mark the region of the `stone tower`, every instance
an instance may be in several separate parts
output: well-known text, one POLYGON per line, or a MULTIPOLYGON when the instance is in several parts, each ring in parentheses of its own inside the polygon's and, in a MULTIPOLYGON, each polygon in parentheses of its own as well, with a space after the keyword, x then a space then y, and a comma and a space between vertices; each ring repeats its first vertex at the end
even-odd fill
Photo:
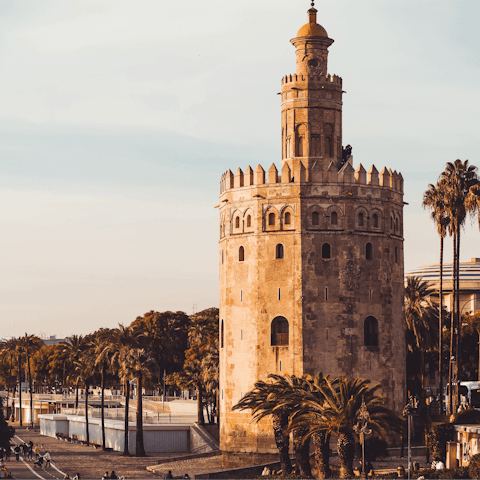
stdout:
POLYGON ((360 163, 355 169, 349 149, 342 149, 342 79, 327 71, 328 49, 333 41, 316 21, 317 9, 308 10, 309 21, 291 42, 296 48, 296 73, 282 78, 281 112, 282 163, 280 172, 273 163, 266 173, 262 166, 225 172, 220 181, 220 381, 221 445, 225 464, 235 464, 236 455, 250 453, 257 462, 277 453, 270 424, 266 421, 252 423, 250 412, 232 412, 232 408, 257 380, 264 379, 271 373, 287 373, 299 376, 305 373, 344 374, 350 377, 363 377, 379 383, 392 408, 400 412, 405 400, 405 354, 403 309, 403 179, 400 173, 383 168, 380 172, 372 165, 367 172, 360 163))

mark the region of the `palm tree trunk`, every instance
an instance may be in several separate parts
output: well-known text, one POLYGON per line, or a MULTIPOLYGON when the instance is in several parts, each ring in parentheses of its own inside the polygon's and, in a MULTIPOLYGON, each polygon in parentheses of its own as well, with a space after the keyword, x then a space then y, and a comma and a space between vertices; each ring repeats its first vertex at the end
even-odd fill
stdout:
POLYGON ((288 421, 288 417, 283 417, 277 414, 272 415, 274 435, 276 446, 279 452, 280 462, 283 476, 288 475, 292 472, 292 467, 289 454, 289 439, 288 435, 285 435, 285 428, 288 421))
POLYGON ((425 353, 424 348, 420 348, 420 361, 421 385, 421 398, 422 404, 424 403, 425 395, 424 396, 425 388, 424 384, 425 370, 425 353))
POLYGON ((292 433, 293 437, 294 451, 296 465, 295 466, 295 473, 303 478, 311 478, 312 474, 311 473, 309 453, 309 440, 304 441, 305 429, 294 429, 292 433))
MULTIPOLYGON (((355 448, 355 442, 353 438, 349 435, 345 433, 341 433, 338 439, 338 451, 340 466, 340 478, 354 478, 353 468, 353 464, 355 448)), ((365 469, 365 466, 362 467, 365 469)))
POLYGON ((89 445, 89 427, 88 408, 88 382, 86 379, 85 384, 85 389, 86 387, 85 396, 85 411, 86 429, 86 442, 88 447, 89 445))
POLYGON ((22 395, 21 382, 22 384, 21 377, 22 373, 21 366, 21 354, 19 354, 18 357, 18 369, 19 389, 19 420, 20 426, 23 426, 22 417, 22 395))
POLYGON ((105 378, 106 362, 104 361, 102 362, 101 381, 101 426, 102 444, 102 448, 104 451, 106 447, 105 438, 105 397, 104 399, 105 393, 105 378))
POLYGON ((200 425, 204 425, 203 400, 203 393, 201 383, 197 384, 197 414, 198 418, 197 420, 200 425))
POLYGON ((76 386, 76 400, 75 407, 77 412, 78 412, 79 398, 79 381, 77 377, 76 386))
POLYGON ((444 238, 441 234, 440 251, 440 271, 439 273, 440 277, 439 306, 439 340, 438 351, 439 353, 438 362, 440 399, 440 414, 443 414, 443 384, 442 361, 443 341, 442 337, 443 327, 443 258, 444 238))
POLYGON ((125 411, 124 434, 124 449, 123 456, 129 456, 129 404, 130 386, 128 378, 126 376, 125 381, 125 411))
POLYGON ((145 457, 146 455, 144 446, 143 431, 143 416, 142 418, 143 410, 143 399, 142 395, 143 387, 143 376, 140 370, 137 377, 137 401, 136 424, 136 457, 145 457))
POLYGON ((456 236, 454 233, 453 238, 453 253, 452 278, 452 287, 453 299, 451 311, 451 328, 450 335, 449 376, 449 414, 453 414, 453 387, 452 383, 453 375, 453 371, 452 358, 454 354, 454 346, 455 324, 455 309, 456 287, 455 281, 456 249, 456 236))
POLYGON ((457 379, 456 400, 456 404, 459 405, 460 403, 460 382, 462 377, 461 372, 461 365, 460 344, 461 324, 460 299, 459 277, 460 269, 460 243, 461 231, 459 227, 457 230, 457 255, 456 278, 456 289, 457 293, 456 300, 457 331, 456 342, 456 349, 457 371, 457 379))
POLYGON ((316 433, 312 435, 315 451, 315 456, 318 474, 318 479, 325 479, 330 477, 331 473, 329 465, 329 457, 330 451, 329 447, 330 435, 327 435, 323 432, 319 433, 316 433))
POLYGON ((33 402, 33 396, 32 383, 31 376, 30 359, 30 355, 31 354, 27 353, 27 358, 28 376, 30 395, 30 422, 32 429, 34 425, 34 420, 33 415, 34 417, 33 402))
MULTIPOLYGON (((10 391, 10 384, 12 379, 13 359, 13 355, 11 352, 10 357, 9 376, 8 382, 7 393, 7 414, 8 412, 8 406, 10 391)), ((10 414, 11 417, 12 411, 12 407, 14 406, 13 395, 12 396, 12 400, 10 403, 11 407, 10 414)), ((479 378, 480 376, 480 370, 479 372, 479 378)))

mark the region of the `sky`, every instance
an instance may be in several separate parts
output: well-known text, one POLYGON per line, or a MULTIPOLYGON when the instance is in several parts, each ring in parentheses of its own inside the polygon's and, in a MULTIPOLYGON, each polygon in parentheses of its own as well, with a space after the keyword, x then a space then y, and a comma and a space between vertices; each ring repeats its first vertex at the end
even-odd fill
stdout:
MULTIPOLYGON (((295 72, 295 50, 289 41, 307 20, 308 0, 243 0, 239 3, 214 0, 173 2, 165 0, 1 0, 0 5, 0 266, 0 337, 30 333, 60 337, 128 323, 151 310, 192 312, 218 305, 218 184, 221 174, 230 168, 280 165, 280 82, 283 75, 295 72)), ((422 194, 449 162, 459 158, 480 166, 477 137, 480 130, 480 45, 477 22, 480 15, 479 0, 317 0, 318 21, 335 41, 329 52, 329 72, 344 78, 344 143, 353 145, 354 163, 401 171, 405 180, 405 270, 439 260, 439 240, 428 213, 421 208, 422 194)), ((461 261, 480 256, 479 226, 468 224, 462 239, 461 261)), ((447 241, 446 261, 451 261, 451 240, 447 241)))

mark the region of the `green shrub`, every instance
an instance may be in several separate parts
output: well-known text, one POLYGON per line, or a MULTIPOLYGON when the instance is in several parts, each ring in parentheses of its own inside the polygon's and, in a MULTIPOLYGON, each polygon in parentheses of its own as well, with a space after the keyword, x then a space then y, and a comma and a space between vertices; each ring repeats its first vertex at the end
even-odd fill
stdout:
POLYGON ((433 469, 421 469, 411 477, 416 479, 422 476, 426 479, 459 479, 478 478, 476 477, 470 477, 468 467, 457 467, 459 468, 437 470, 433 469))
POLYGON ((475 454, 477 455, 472 456, 468 467, 469 471, 470 478, 480 478, 480 454, 475 454))
POLYGON ((455 429, 453 424, 438 424, 430 429, 428 433, 428 446, 430 454, 433 460, 445 462, 446 449, 446 445, 448 441, 453 441, 455 438, 455 429))

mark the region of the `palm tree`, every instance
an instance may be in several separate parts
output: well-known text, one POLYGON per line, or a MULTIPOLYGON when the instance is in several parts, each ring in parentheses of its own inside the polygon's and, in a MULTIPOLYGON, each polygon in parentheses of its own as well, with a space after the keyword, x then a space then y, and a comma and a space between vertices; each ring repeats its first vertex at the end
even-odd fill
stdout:
POLYGON ((19 343, 25 354, 27 361, 28 378, 30 395, 30 423, 33 429, 34 422, 33 403, 33 394, 31 372, 31 366, 30 362, 32 354, 39 350, 39 348, 43 345, 43 341, 35 335, 30 335, 26 334, 18 339, 19 343))
POLYGON ((74 369, 77 375, 77 378, 82 380, 85 388, 85 412, 86 444, 89 445, 89 424, 88 407, 89 385, 94 373, 94 356, 93 345, 87 340, 79 356, 74 361, 74 369))
POLYGON ((130 350, 126 359, 126 364, 131 376, 136 379, 137 389, 136 422, 136 457, 145 457, 146 455, 144 446, 143 431, 143 420, 142 416, 143 412, 143 378, 151 372, 148 367, 153 363, 153 359, 146 349, 141 348, 141 336, 137 335, 137 344, 130 350))
POLYGON ((353 478, 353 465, 355 446, 355 425, 363 400, 370 416, 369 428, 381 438, 385 437, 386 433, 392 430, 401 431, 402 420, 391 410, 385 406, 385 400, 377 394, 381 385, 369 387, 370 380, 362 379, 347 379, 344 375, 332 380, 326 378, 318 387, 322 395, 317 399, 309 395, 300 405, 290 419, 289 430, 297 428, 305 429, 305 435, 307 439, 315 433, 335 434, 338 439, 337 445, 340 464, 340 478, 353 478))
POLYGON ((22 360, 23 348, 20 342, 20 338, 15 339, 16 351, 18 366, 18 382, 19 404, 19 422, 20 426, 23 426, 22 403, 22 390, 21 386, 22 380, 22 360))
MULTIPOLYGON (((13 361, 15 357, 16 351, 16 339, 12 338, 2 343, 0 349, 2 356, 9 357, 9 372, 7 384, 7 408, 9 403, 12 373, 13 365, 13 361)), ((11 404, 13 407, 13 398, 11 404)))
POLYGON ((104 451, 106 447, 105 438, 105 380, 107 365, 110 361, 113 355, 112 351, 109 347, 111 343, 111 330, 107 328, 102 328, 95 333, 95 354, 96 356, 95 365, 100 367, 101 377, 101 424, 102 444, 102 448, 104 451))
POLYGON ((137 343, 138 331, 130 327, 126 327, 120 323, 118 328, 112 330, 109 348, 113 354, 112 357, 112 363, 118 365, 118 372, 124 383, 125 393, 125 412, 124 435, 124 456, 129 456, 129 405, 130 387, 131 371, 129 368, 129 359, 130 351, 134 348, 137 343))
POLYGON ((423 397, 424 385, 425 352, 431 352, 435 351, 437 344, 437 320, 438 314, 430 299, 434 292, 430 286, 429 282, 424 281, 419 277, 407 277, 405 289, 405 314, 407 347, 411 353, 418 348, 420 355, 421 363, 420 367, 422 395, 423 397))
POLYGON ((443 380, 442 357, 443 347, 442 343, 443 335, 443 268, 444 246, 444 240, 447 233, 447 228, 450 222, 450 218, 447 211, 445 203, 445 181, 440 181, 435 185, 430 184, 428 190, 424 193, 423 200, 423 207, 431 210, 431 217, 437 227, 437 230, 440 237, 440 259, 439 282, 439 313, 438 317, 439 321, 438 332, 438 365, 439 379, 440 405, 443 406, 443 380))
POLYGON ((65 341, 60 343, 59 346, 61 350, 61 355, 64 361, 68 362, 72 366, 71 373, 67 376, 68 380, 73 380, 76 390, 76 402, 75 407, 77 411, 79 402, 78 395, 80 377, 78 374, 78 369, 74 368, 74 360, 81 356, 87 345, 88 341, 83 335, 73 335, 66 338, 65 341))
POLYGON ((276 387, 271 382, 257 381, 252 390, 242 397, 242 399, 234 406, 232 410, 241 410, 252 409, 253 419, 256 423, 270 414, 272 418, 275 442, 279 453, 282 472, 285 475, 289 475, 292 471, 292 467, 289 454, 289 438, 285 431, 288 423, 289 412, 278 409, 274 412, 273 410, 277 405, 270 394, 276 387))
MULTIPOLYGON (((451 344, 451 358, 453 355, 453 332, 457 331, 455 346, 458 376, 461 371, 460 367, 459 344, 460 333, 459 276, 461 228, 463 228, 468 211, 467 208, 470 204, 466 200, 471 188, 478 184, 477 167, 470 165, 468 160, 462 161, 458 159, 453 162, 448 162, 445 170, 441 175, 440 179, 446 183, 445 196, 447 212, 451 220, 448 229, 451 236, 453 236, 454 243, 453 282, 453 291, 454 301, 451 344)), ((450 412, 453 408, 453 395, 450 395, 450 412)), ((449 383, 451 383, 451 378, 452 374, 450 365, 449 374, 449 383)), ((457 389, 457 398, 459 394, 459 389, 457 389)))

